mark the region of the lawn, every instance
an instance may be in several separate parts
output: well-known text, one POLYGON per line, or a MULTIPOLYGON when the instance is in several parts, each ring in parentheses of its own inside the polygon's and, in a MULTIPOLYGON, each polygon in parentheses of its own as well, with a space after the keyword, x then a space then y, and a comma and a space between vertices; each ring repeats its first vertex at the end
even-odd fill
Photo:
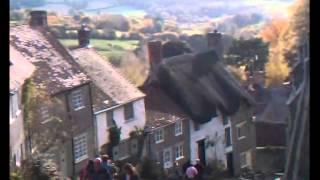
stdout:
MULTIPOLYGON (((95 39, 91 39, 90 42, 91 45, 102 55, 108 58, 113 57, 121 57, 122 53, 125 51, 133 51, 138 45, 138 41, 136 40, 111 40, 95 39)), ((65 47, 74 46, 78 45, 78 40, 76 39, 59 39, 59 40, 65 47)))

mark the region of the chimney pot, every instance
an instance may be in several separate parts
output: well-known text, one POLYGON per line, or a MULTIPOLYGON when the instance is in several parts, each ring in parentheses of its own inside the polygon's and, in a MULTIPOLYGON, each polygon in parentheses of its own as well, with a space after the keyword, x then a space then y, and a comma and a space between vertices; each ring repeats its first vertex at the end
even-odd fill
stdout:
POLYGON ((150 64, 151 71, 152 70, 161 62, 162 58, 162 42, 160 41, 151 41, 149 42, 148 43, 148 52, 150 64))
POLYGON ((207 40, 208 48, 211 49, 215 50, 215 51, 217 54, 220 60, 223 58, 223 47, 222 38, 222 34, 215 29, 214 32, 209 32, 207 35, 207 40))
POLYGON ((78 30, 78 36, 79 46, 82 47, 87 47, 90 43, 90 34, 91 32, 89 28, 86 24, 82 24, 81 28, 82 29, 78 30))
POLYGON ((30 22, 30 26, 34 27, 38 26, 39 27, 46 27, 47 25, 47 12, 45 11, 31 11, 30 14, 31 17, 30 22))

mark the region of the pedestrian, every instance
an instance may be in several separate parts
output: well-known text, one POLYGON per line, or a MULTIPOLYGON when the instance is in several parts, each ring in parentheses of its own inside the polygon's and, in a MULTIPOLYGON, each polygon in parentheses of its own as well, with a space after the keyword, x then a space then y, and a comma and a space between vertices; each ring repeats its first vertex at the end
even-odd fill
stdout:
POLYGON ((186 163, 183 164, 182 169, 183 174, 184 178, 185 180, 186 178, 186 172, 188 167, 192 166, 190 159, 187 159, 186 163))
POLYGON ((187 180, 195 180, 195 178, 198 173, 197 169, 192 165, 188 167, 186 171, 186 174, 187 180))
POLYGON ((123 168, 124 169, 126 174, 125 179, 126 180, 139 180, 139 177, 137 172, 132 164, 128 163, 126 163, 123 168))
POLYGON ((101 158, 102 159, 101 166, 101 170, 100 175, 101 173, 100 177, 104 180, 113 180, 112 169, 111 165, 109 164, 108 163, 109 159, 110 159, 108 155, 102 155, 101 158))
POLYGON ((198 160, 197 158, 196 163, 194 167, 197 169, 198 173, 195 178, 197 180, 203 180, 204 169, 205 169, 203 164, 201 162, 199 158, 198 160))
POLYGON ((80 180, 93 180, 94 178, 94 172, 95 174, 94 167, 94 162, 93 160, 89 160, 87 166, 86 164, 85 168, 82 169, 81 172, 80 180))

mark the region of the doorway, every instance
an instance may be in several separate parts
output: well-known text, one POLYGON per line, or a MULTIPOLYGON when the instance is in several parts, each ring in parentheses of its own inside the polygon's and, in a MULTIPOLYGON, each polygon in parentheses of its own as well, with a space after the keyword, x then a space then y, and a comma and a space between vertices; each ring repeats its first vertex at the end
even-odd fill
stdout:
POLYGON ((205 165, 206 164, 205 151, 205 139, 201 139, 203 140, 200 140, 197 142, 198 146, 198 156, 200 160, 201 163, 205 165))
POLYGON ((228 172, 231 177, 234 175, 233 162, 233 154, 231 153, 227 153, 227 166, 228 172))

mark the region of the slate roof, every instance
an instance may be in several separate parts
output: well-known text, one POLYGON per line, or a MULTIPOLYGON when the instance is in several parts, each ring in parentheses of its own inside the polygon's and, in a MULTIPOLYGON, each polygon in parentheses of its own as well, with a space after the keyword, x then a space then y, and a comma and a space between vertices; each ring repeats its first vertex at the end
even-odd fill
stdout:
POLYGON ((10 45, 16 49, 18 53, 12 54, 10 54, 10 59, 18 58, 18 54, 22 56, 36 67, 33 77, 33 81, 38 88, 42 88, 47 92, 52 95, 72 88, 86 83, 91 82, 87 75, 83 73, 78 65, 74 61, 67 51, 63 47, 46 29, 40 28, 33 28, 28 25, 20 25, 16 26, 10 27, 10 45))
POLYGON ((122 104, 136 100, 145 96, 141 91, 140 91, 132 84, 121 75, 121 73, 116 70, 108 61, 92 48, 80 48, 71 51, 71 53, 77 63, 79 64, 92 80, 95 86, 99 89, 100 93, 100 100, 96 100, 96 104, 97 106, 96 111, 116 105, 122 104), (97 101, 102 102, 106 100, 109 102, 102 104, 97 101), (105 100, 102 99, 105 98, 105 100))
POLYGON ((166 95, 166 93, 161 90, 158 86, 153 84, 154 85, 144 85, 140 87, 141 91, 146 94, 145 100, 146 120, 146 129, 149 130, 168 125, 176 122, 185 118, 187 118, 187 116, 179 106, 173 102, 171 98, 166 95))
MULTIPOLYGON (((159 83, 162 89, 194 120, 199 123, 203 123, 208 121, 215 115, 218 110, 226 115, 232 115, 237 112, 242 102, 245 102, 249 105, 255 103, 251 96, 245 91, 234 77, 225 68, 221 63, 213 50, 202 52, 179 55, 163 59, 155 71, 159 83)), ((151 84, 155 82, 148 82, 151 84)))
POLYGON ((10 91, 14 91, 20 88, 23 84, 25 80, 26 79, 30 77, 35 70, 35 66, 33 65, 24 58, 14 47, 10 46, 10 57, 16 57, 9 60, 12 64, 10 66, 10 91))
POLYGON ((254 112, 254 116, 256 116, 256 122, 263 122, 277 124, 281 124, 286 123, 286 118, 288 117, 289 113, 289 108, 286 104, 289 94, 289 90, 285 87, 278 87, 280 88, 266 89, 256 89, 254 93, 251 92, 251 93, 259 103, 255 108, 254 112))

